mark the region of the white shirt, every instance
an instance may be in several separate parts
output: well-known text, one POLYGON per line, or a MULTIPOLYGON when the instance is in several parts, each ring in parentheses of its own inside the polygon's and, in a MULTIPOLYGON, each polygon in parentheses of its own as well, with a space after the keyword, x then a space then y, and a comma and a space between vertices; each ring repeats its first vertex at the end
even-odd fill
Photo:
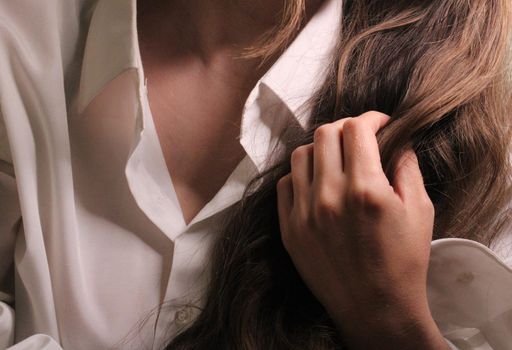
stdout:
MULTIPOLYGON (((144 72, 141 64, 136 25, 136 0, 20 0, 0 2, 0 349, 55 349, 158 348, 178 331, 192 322, 200 307, 207 277, 208 255, 223 218, 240 198, 249 180, 265 167, 272 148, 280 145, 279 132, 290 123, 306 124, 309 110, 301 108, 322 80, 336 38, 341 9, 341 0, 328 0, 314 16, 292 44, 256 85, 245 104, 239 141, 247 153, 220 190, 189 224, 185 223, 161 150, 148 102, 144 72), (163 302, 169 302, 164 308, 157 308, 163 302), (10 306, 16 301, 16 313, 10 306)), ((452 239, 433 242, 429 279, 429 297, 433 315, 445 337, 462 349, 506 349, 512 342, 512 300, 507 293, 512 287, 512 274, 504 259, 510 259, 504 239, 497 256, 484 246, 469 241, 452 239)))

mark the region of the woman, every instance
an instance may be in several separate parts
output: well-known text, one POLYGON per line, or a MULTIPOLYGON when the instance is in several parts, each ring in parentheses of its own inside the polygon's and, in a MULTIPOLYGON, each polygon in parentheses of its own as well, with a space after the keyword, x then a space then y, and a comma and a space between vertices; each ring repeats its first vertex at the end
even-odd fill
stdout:
MULTIPOLYGON (((16 329, 7 328, 4 346, 19 342, 14 348, 96 349, 100 348, 243 349, 403 348, 436 349, 487 345, 497 349, 507 347, 508 298, 498 293, 509 288, 510 273, 481 245, 463 240, 434 243, 429 267, 430 238, 463 237, 489 245, 506 229, 506 206, 510 198, 508 118, 511 98, 506 75, 511 6, 504 0, 407 2, 343 1, 320 1, 132 2, 112 1, 2 4, 2 74, 0 85, 4 140, 2 151, 2 248, 15 256, 3 255, 4 301, 16 301, 16 329)), ((4 305, 3 324, 12 326, 12 312, 4 305)))

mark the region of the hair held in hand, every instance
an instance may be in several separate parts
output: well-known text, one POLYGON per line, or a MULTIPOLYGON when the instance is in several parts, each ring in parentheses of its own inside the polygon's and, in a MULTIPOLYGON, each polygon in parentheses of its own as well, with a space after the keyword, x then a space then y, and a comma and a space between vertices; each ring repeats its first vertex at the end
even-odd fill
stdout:
MULTIPOLYGON (((339 41, 330 64, 327 79, 311 101, 312 113, 308 130, 287 131, 287 151, 279 153, 269 169, 253 180, 221 231, 213 251, 211 275, 204 308, 196 321, 169 344, 168 349, 228 349, 232 350, 291 349, 343 349, 343 341, 323 308, 304 285, 281 243, 276 205, 276 182, 290 171, 290 153, 297 146, 313 142, 314 131, 322 124, 376 110, 390 115, 392 120, 377 134, 384 171, 390 180, 401 152, 411 145, 416 152, 427 191, 435 207, 434 238, 453 237, 467 238, 489 245, 511 223, 507 206, 511 198, 510 155, 512 95, 510 66, 511 58, 511 4, 509 0, 407 0, 344 0, 339 41)), ((249 56, 274 54, 281 51, 296 34, 304 18, 305 0, 289 0, 285 6, 282 25, 263 39, 259 47, 251 49, 249 56)))

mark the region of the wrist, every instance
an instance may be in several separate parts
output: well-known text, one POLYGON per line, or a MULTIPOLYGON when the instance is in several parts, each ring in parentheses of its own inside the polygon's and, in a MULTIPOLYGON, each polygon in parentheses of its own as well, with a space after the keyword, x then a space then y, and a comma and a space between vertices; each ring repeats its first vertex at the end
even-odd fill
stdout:
POLYGON ((332 317, 348 347, 352 350, 363 349, 367 350, 376 349, 382 350, 389 349, 441 350, 449 350, 450 348, 444 339, 431 315, 426 298, 423 302, 410 306, 394 303, 380 303, 380 307, 370 307, 366 310, 359 310, 351 313, 351 317, 343 320, 332 317))

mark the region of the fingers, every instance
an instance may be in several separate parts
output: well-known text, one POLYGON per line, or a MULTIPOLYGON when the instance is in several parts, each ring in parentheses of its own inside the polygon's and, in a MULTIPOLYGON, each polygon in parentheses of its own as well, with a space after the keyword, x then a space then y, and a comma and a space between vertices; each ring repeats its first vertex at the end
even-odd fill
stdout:
POLYGON ((344 118, 332 123, 323 125, 317 128, 314 135, 314 181, 322 181, 327 177, 332 176, 341 175, 343 168, 342 132, 344 123, 353 118, 344 118))
POLYGON ((382 169, 377 141, 374 134, 389 121, 390 117, 382 113, 372 111, 363 114, 356 118, 344 118, 320 127, 315 131, 314 143, 301 146, 293 151, 291 157, 291 173, 280 182, 278 197, 280 209, 282 213, 294 207, 301 211, 306 208, 310 199, 312 183, 316 182, 314 187, 317 192, 323 187, 327 188, 331 185, 341 183, 329 179, 340 179, 344 172, 356 179, 365 181, 380 176, 387 180, 382 169))
POLYGON ((429 198, 425 188, 423 179, 416 154, 413 149, 410 148, 404 151, 404 152, 398 161, 394 176, 393 185, 394 190, 404 203, 425 199, 426 200, 429 198))
POLYGON ((286 226, 288 221, 287 219, 292 209, 293 205, 293 186, 292 181, 291 174, 287 174, 278 181, 276 189, 277 189, 277 201, 278 213, 280 225, 281 232, 286 232, 287 227, 286 226))
POLYGON ((313 178, 313 144, 307 144, 309 145, 304 145, 297 148, 292 152, 291 159, 291 176, 293 191, 293 205, 297 207, 299 210, 306 205, 309 199, 310 192, 310 188, 313 178))
POLYGON ((376 135, 377 131, 385 125, 390 119, 389 115, 374 111, 370 111, 345 123, 343 130, 343 143, 344 171, 348 178, 366 181, 374 180, 379 177, 385 176, 382 167, 376 135))

